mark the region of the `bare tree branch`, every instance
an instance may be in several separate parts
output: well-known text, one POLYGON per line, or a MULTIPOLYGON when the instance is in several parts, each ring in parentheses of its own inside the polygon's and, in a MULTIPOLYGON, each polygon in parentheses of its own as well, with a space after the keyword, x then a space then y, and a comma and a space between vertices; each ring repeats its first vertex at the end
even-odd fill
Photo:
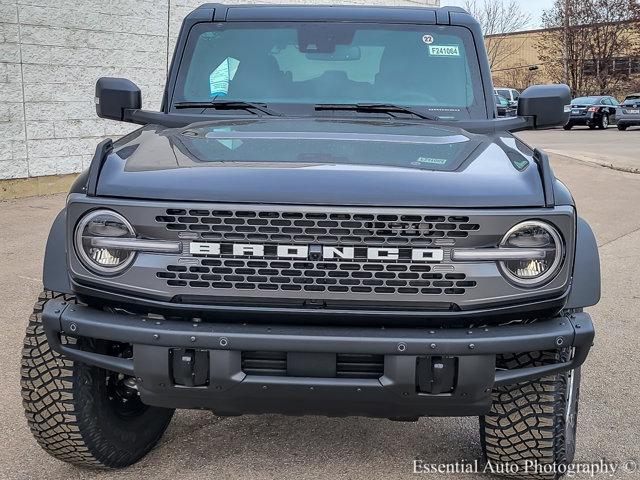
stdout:
POLYGON ((628 68, 626 72, 617 65, 625 65, 624 57, 628 59, 640 57, 640 46, 637 41, 640 24, 640 4, 638 0, 555 0, 554 5, 543 14, 543 24, 547 29, 538 45, 540 56, 554 81, 565 81, 565 70, 563 62, 557 59, 566 58, 569 83, 574 95, 599 94, 612 94, 629 83, 628 68))
POLYGON ((486 38, 485 42, 490 65, 492 69, 499 69, 508 58, 522 48, 524 42, 513 42, 508 39, 508 34, 525 29, 530 24, 531 16, 520 7, 519 3, 514 0, 466 0, 465 7, 479 22, 486 38))

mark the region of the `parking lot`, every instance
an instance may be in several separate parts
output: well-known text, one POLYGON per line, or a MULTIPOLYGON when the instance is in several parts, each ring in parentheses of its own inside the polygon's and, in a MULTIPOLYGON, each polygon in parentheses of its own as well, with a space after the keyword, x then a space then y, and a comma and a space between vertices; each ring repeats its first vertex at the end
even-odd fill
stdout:
MULTIPOLYGON (((450 419, 428 418, 412 423, 353 418, 336 419, 316 417, 250 416, 221 418, 205 411, 179 411, 159 447, 137 465, 122 472, 99 472, 75 469, 44 454, 28 432, 20 404, 19 361, 23 333, 32 304, 41 289, 41 266, 46 238, 53 219, 64 203, 64 195, 0 202, 0 257, 3 341, 0 357, 1 432, 0 477, 13 479, 44 478, 49 480, 73 478, 122 479, 264 478, 285 479, 330 478, 403 478, 412 476, 412 461, 418 458, 433 463, 449 463, 481 457, 477 418, 450 419)), ((583 370, 576 462, 640 460, 639 412, 640 384, 640 273, 640 175, 628 172, 640 167, 640 129, 620 133, 614 127, 605 132, 576 129, 571 131, 527 132, 521 137, 531 144, 551 151, 555 172, 571 189, 577 201, 579 211, 593 226, 600 246, 604 295, 600 304, 590 309, 597 326, 596 344, 583 370)), ((623 478, 634 478, 638 474, 625 473, 623 478)))

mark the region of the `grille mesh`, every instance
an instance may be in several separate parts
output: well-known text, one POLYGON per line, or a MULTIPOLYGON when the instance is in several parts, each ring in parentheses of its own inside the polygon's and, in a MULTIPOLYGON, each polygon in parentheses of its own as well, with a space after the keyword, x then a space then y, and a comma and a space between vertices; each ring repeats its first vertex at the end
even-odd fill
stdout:
POLYGON ((245 290, 251 291, 312 292, 358 293, 363 294, 464 295, 467 288, 473 288, 478 284, 461 273, 434 273, 431 266, 422 264, 342 261, 338 262, 326 262, 238 259, 240 258, 216 259, 204 258, 199 266, 170 265, 163 271, 157 272, 157 277, 165 280, 169 287, 184 287, 245 290))
MULTIPOLYGON (((343 378, 376 379, 384 375, 384 356, 373 354, 336 354, 336 367, 335 378, 343 378)), ((242 367, 242 371, 248 375, 271 376, 287 376, 287 352, 253 351, 243 351, 241 357, 242 367)))
POLYGON ((168 230, 197 232, 202 239, 216 241, 278 243, 319 243, 335 245, 392 245, 425 246, 431 245, 437 238, 466 238, 470 233, 479 229, 481 225, 471 222, 467 216, 446 216, 349 213, 311 213, 279 211, 166 209, 165 215, 156 216, 155 221, 166 226, 168 230))

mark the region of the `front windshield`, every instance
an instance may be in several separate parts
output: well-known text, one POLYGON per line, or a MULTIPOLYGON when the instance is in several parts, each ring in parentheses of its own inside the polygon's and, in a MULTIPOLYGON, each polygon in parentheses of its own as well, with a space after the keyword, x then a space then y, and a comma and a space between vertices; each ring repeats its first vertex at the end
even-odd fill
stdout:
POLYGON ((198 24, 190 32, 171 104, 188 102, 239 101, 278 105, 278 110, 287 112, 287 108, 306 108, 308 112, 317 104, 350 104, 365 103, 388 104, 416 107, 444 119, 487 118, 477 56, 470 32, 462 27, 453 27, 381 24, 326 23, 227 22, 198 24))
POLYGON ((596 103, 599 99, 601 97, 579 97, 575 99, 571 102, 571 103, 575 105, 584 104, 591 104, 596 103))

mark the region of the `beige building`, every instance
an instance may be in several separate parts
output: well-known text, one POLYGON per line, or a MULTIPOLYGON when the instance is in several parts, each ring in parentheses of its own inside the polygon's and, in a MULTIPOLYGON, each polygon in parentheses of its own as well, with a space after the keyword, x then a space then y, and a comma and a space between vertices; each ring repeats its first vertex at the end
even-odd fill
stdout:
MULTIPOLYGON (((532 84, 562 81, 563 63, 561 56, 557 58, 545 58, 540 46, 545 42, 556 41, 561 38, 561 30, 552 31, 540 29, 513 33, 505 35, 494 35, 486 37, 485 42, 491 58, 491 52, 501 52, 494 54, 495 59, 493 66, 494 82, 496 86, 517 88, 521 90, 532 84)), ((636 33, 637 47, 634 47, 635 52, 620 56, 612 60, 611 68, 623 79, 613 93, 622 97, 631 90, 640 89, 640 26, 636 25, 626 28, 632 28, 636 33)), ((582 74, 587 78, 596 74, 596 65, 593 60, 587 59, 582 66, 582 74)), ((585 90, 582 94, 595 93, 585 90)))
MULTIPOLYGON (((106 137, 118 137, 136 127, 96 118, 93 101, 95 81, 102 76, 127 77, 142 88, 144 107, 159 109, 166 73, 181 22, 185 15, 205 0, 0 0, 0 197, 65 191, 74 174, 86 168, 98 143, 106 137)), ((337 4, 436 6, 440 0, 350 0, 333 2, 337 4)), ((287 0, 294 4, 320 3, 312 0, 287 0)), ((232 0, 225 3, 259 3, 254 0, 232 0)), ((287 3, 280 0, 260 0, 260 3, 287 3)))

